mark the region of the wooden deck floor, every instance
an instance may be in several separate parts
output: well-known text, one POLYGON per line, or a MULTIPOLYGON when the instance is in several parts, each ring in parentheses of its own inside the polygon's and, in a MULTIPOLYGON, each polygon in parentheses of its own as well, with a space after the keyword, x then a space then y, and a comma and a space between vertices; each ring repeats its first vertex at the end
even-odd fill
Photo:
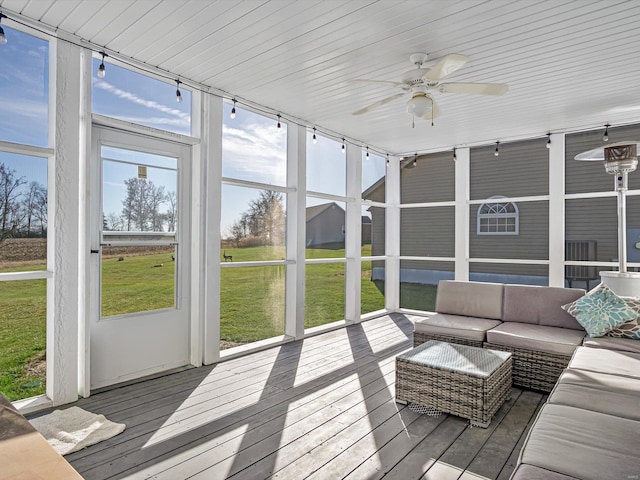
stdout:
POLYGON ((528 425, 545 399, 540 393, 513 389, 511 397, 498 413, 488 429, 471 428, 465 420, 447 415, 433 417, 417 414, 394 401, 394 357, 411 347, 412 323, 405 315, 394 314, 212 366, 193 369, 100 393, 75 404, 127 426, 125 433, 66 457, 86 479, 156 478, 176 480, 185 479, 261 479, 270 477, 285 479, 429 479, 434 480, 509 479, 528 425))

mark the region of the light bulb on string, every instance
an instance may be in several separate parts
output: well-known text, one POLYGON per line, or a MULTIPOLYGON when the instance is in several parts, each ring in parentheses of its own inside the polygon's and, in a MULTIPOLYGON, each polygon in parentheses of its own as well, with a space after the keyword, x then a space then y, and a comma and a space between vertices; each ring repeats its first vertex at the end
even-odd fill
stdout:
POLYGON ((413 165, 414 167, 417 166, 417 158, 418 154, 417 151, 414 155, 413 165))
POLYGON ((345 143, 345 139, 343 136, 342 141, 342 145, 341 149, 343 153, 344 153, 346 149, 345 143))
POLYGON ((98 69, 97 76, 100 78, 104 78, 106 74, 106 68, 104 63, 104 59, 108 56, 105 52, 99 52, 102 57, 102 59, 101 64, 100 64, 98 69))
MULTIPOLYGON (((4 29, 0 26, 0 45, 3 45, 7 43, 7 39, 5 35, 4 29)), ((7 18, 8 17, 0 12, 0 23, 3 18, 7 18)))
POLYGON ((608 129, 611 125, 607 123, 607 124, 603 125, 605 126, 605 132, 604 132, 602 140, 606 142, 609 139, 608 134, 608 129))
POLYGON ((369 152, 369 148, 367 145, 366 150, 366 159, 369 159, 370 157, 369 152))
POLYGON ((388 166, 390 162, 389 158, 389 154, 386 154, 386 163, 388 166))
POLYGON ((183 99, 183 98, 180 91, 179 86, 182 82, 180 80, 176 80, 177 89, 176 90, 176 100, 178 103, 182 103, 183 99))
POLYGON ((236 98, 232 99, 233 103, 232 109, 231 110, 230 117, 231 119, 235 119, 236 115, 236 98))
POLYGON ((546 144, 546 148, 549 149, 551 148, 551 133, 549 132, 548 134, 547 132, 548 140, 546 144))
POLYGON ((277 120, 278 118, 277 127, 279 130, 281 127, 281 121, 280 123, 281 115, 279 114, 277 114, 277 120))
POLYGON ((457 161, 457 158, 456 149, 454 146, 453 151, 453 161, 457 161))
POLYGON ((313 133, 312 140, 314 144, 317 144, 316 129, 316 127, 313 127, 313 133))
POLYGON ((499 146, 500 142, 498 141, 496 141, 496 147, 494 152, 494 156, 499 156, 499 146))

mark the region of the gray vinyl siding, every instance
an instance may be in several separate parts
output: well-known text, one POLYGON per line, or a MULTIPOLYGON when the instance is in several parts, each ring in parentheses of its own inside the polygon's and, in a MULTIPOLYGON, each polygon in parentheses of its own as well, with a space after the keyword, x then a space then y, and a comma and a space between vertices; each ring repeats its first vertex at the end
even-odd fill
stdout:
POLYGON ((329 208, 310 220, 306 224, 306 245, 309 246, 336 243, 344 243, 345 238, 342 229, 345 224, 345 214, 344 210, 336 205, 329 206, 329 208))
POLYGON ((495 156, 495 145, 483 147, 472 148, 470 152, 470 199, 483 199, 498 195, 511 197, 545 195, 549 194, 549 152, 546 146, 546 138, 501 144, 499 150, 500 156, 495 156))
POLYGON ((401 210, 401 255, 409 256, 455 257, 455 212, 454 207, 429 207, 427 208, 406 208, 401 210))
POLYGON ((440 153, 418 156, 416 167, 411 163, 401 170, 401 203, 405 204, 412 203, 455 201, 455 163, 452 158, 452 152, 440 152, 440 153))
MULTIPOLYGON (((597 242, 597 261, 611 261, 618 257, 617 234, 617 200, 614 196, 605 198, 573 199, 565 201, 566 222, 565 240, 591 240, 597 242)), ((628 196, 627 201, 627 229, 640 229, 640 196, 628 196)), ((635 245, 628 245, 628 249, 632 249, 635 245)))
POLYGON ((372 256, 380 256, 385 255, 385 213, 386 209, 381 207, 371 208, 372 222, 372 256))
MULTIPOLYGON (((606 172, 602 162, 576 161, 575 156, 580 153, 600 147, 604 145, 624 141, 640 141, 640 125, 632 125, 623 127, 609 128, 609 142, 602 141, 604 129, 567 135, 565 141, 565 178, 567 194, 609 191, 614 191, 614 177, 606 172)), ((640 172, 634 172, 629 175, 629 189, 640 189, 640 172)))
POLYGON ((548 252, 549 224, 548 201, 536 201, 534 202, 524 202, 516 203, 519 211, 519 222, 520 226, 518 235, 477 235, 477 211, 481 205, 472 205, 470 215, 470 256, 478 258, 544 259, 549 259, 548 252))
MULTIPOLYGON (((469 267, 470 275, 477 274, 515 275, 526 277, 536 276, 543 277, 548 277, 548 265, 532 265, 510 264, 494 264, 471 262, 469 267)), ((490 281, 497 281, 499 280, 493 279, 490 281)), ((517 283, 522 283, 522 281, 518 281, 517 283)))
POLYGON ((412 260, 401 260, 400 265, 401 270, 430 270, 448 272, 454 272, 455 268, 455 263, 446 261, 434 261, 412 260))

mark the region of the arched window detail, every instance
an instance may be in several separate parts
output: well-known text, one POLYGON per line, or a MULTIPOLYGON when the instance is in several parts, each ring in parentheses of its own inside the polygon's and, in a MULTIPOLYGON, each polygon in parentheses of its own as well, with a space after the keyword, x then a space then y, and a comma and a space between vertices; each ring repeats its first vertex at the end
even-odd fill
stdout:
POLYGON ((507 201, 499 201, 507 197, 499 196, 495 196, 490 198, 496 202, 487 202, 480 205, 478 209, 477 218, 477 235, 519 235, 519 210, 515 203, 507 201))

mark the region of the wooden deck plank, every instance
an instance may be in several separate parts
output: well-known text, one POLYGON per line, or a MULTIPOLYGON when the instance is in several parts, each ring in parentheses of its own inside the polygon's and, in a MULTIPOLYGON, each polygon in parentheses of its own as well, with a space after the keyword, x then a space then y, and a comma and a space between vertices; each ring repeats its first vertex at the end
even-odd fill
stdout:
POLYGON ((402 314, 393 314, 223 362, 216 365, 191 369, 100 392, 75 404, 123 423, 128 427, 121 435, 68 456, 68 460, 87 480, 140 479, 260 479, 269 477, 296 480, 304 478, 364 480, 387 479, 467 480, 476 479, 507 480, 515 465, 530 422, 546 399, 542 394, 513 388, 511 397, 497 413, 488 429, 470 427, 467 420, 444 414, 438 417, 419 415, 394 401, 395 356, 411 348, 413 323, 402 314))

